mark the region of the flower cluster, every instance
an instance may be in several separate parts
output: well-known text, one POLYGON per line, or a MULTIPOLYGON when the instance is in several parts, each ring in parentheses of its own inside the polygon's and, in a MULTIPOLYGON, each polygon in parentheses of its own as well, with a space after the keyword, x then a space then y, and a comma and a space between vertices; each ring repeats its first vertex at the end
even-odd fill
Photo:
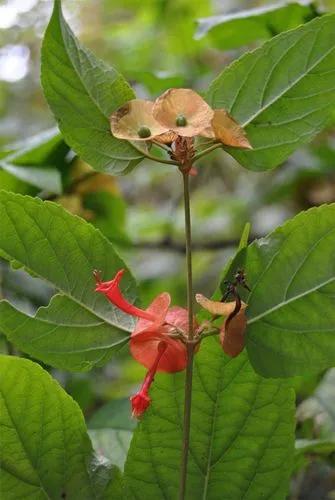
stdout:
POLYGON ((226 354, 233 357, 237 356, 242 350, 244 346, 244 335, 246 327, 246 321, 245 312, 246 304, 241 301, 236 288, 238 283, 243 285, 244 278, 238 273, 235 282, 229 284, 228 294, 232 293, 236 300, 231 302, 212 301, 200 294, 196 295, 196 299, 199 304, 213 315, 212 320, 199 325, 193 317, 194 341, 188 341, 189 327, 188 310, 178 306, 171 307, 171 296, 166 292, 159 294, 146 309, 141 309, 127 301, 120 290, 120 282, 125 271, 121 269, 112 280, 104 282, 101 278, 100 273, 95 270, 96 291, 105 295, 108 300, 124 312, 133 316, 138 319, 130 338, 130 351, 134 359, 145 366, 148 370, 143 383, 138 393, 131 397, 133 416, 140 417, 147 409, 152 401, 148 392, 157 372, 163 372, 172 373, 184 370, 187 364, 187 344, 191 342, 196 352, 203 337, 213 334, 219 333, 222 346, 226 354), (213 326, 218 317, 225 317, 223 325, 219 327, 213 326))
POLYGON ((193 138, 199 135, 229 146, 251 149, 251 146, 242 127, 223 109, 212 109, 199 94, 190 89, 173 89, 168 90, 153 102, 147 100, 137 99, 131 100, 111 115, 111 131, 116 138, 132 141, 151 141, 171 145, 179 138, 193 138))
MULTIPOLYGON (((171 299, 169 293, 163 293, 156 297, 145 311, 137 307, 127 301, 122 294, 120 288, 120 282, 125 270, 120 270, 111 281, 102 282, 99 272, 94 273, 96 281, 96 291, 104 294, 110 302, 126 313, 138 318, 135 328, 130 337, 130 352, 134 358, 148 369, 144 382, 139 392, 131 398, 133 415, 139 417, 147 408, 151 401, 148 392, 151 384, 157 371, 172 373, 184 370, 187 363, 187 352, 185 344, 181 339, 188 334, 188 313, 186 309, 179 307, 170 307, 171 299)), ((195 319, 193 327, 197 326, 195 319)))

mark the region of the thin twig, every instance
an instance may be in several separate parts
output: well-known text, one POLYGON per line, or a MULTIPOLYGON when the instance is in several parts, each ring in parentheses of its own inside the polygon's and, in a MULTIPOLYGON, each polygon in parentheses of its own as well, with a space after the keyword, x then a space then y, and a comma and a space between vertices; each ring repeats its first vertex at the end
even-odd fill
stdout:
MULTIPOLYGON (((185 254, 186 248, 185 244, 181 242, 175 241, 170 238, 163 238, 165 239, 154 241, 135 241, 132 245, 134 248, 148 250, 165 250, 185 254)), ((222 250, 228 248, 237 247, 239 244, 239 239, 231 238, 233 239, 226 239, 209 241, 203 240, 205 241, 192 242, 192 251, 211 251, 222 250)), ((262 236, 253 235, 249 238, 249 242, 250 242, 261 237, 262 236)))
POLYGON ((178 166, 178 165, 175 161, 169 160, 154 156, 138 147, 132 142, 131 141, 130 145, 145 157, 151 160, 161 163, 178 166))
POLYGON ((200 148, 206 147, 210 145, 213 145, 214 144, 214 140, 212 138, 211 140, 200 142, 199 143, 197 146, 197 148, 198 148, 202 147, 200 148))
POLYGON ((196 155, 194 156, 193 161, 194 162, 201 158, 202 157, 206 155, 212 151, 220 147, 222 147, 222 143, 216 143, 214 144, 208 148, 200 152, 196 155))

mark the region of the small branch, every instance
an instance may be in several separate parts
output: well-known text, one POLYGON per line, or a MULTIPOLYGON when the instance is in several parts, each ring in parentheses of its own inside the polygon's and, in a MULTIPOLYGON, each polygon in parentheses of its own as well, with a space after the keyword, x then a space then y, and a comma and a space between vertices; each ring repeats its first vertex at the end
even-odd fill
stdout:
POLYGON ((202 157, 206 155, 212 151, 218 148, 223 146, 223 144, 221 143, 216 143, 214 144, 208 148, 200 152, 196 155, 194 156, 193 161, 194 162, 195 162, 202 157))
POLYGON ((138 147, 132 142, 130 142, 131 146, 141 154, 145 157, 149 159, 160 163, 172 165, 177 166, 179 164, 174 161, 161 158, 154 156, 149 153, 145 152, 145 151, 138 147))
POLYGON ((200 142, 197 146, 197 148, 204 148, 214 144, 214 139, 211 139, 211 140, 200 142))
MULTIPOLYGON (((137 241, 132 244, 134 248, 147 250, 162 250, 173 251, 179 253, 185 254, 186 248, 185 244, 180 242, 174 241, 170 238, 166 238, 161 240, 155 241, 137 241)), ((236 247, 239 245, 239 239, 225 239, 221 240, 205 241, 192 242, 192 251, 211 251, 222 250, 227 248, 236 247)), ((250 242, 261 237, 257 235, 252 235, 249 239, 250 242)))
POLYGON ((210 336, 218 335, 220 332, 219 328, 215 328, 217 329, 211 331, 202 333, 199 338, 199 343, 205 338, 206 338, 210 336))

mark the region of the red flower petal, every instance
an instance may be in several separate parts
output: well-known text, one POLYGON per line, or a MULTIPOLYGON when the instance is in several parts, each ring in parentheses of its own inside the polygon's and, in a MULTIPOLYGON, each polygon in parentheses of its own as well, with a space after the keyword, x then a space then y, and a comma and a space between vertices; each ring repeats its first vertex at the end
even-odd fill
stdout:
POLYGON ((166 316, 171 302, 171 297, 166 291, 155 298, 146 310, 146 313, 153 317, 155 320, 149 320, 140 318, 136 325, 135 329, 132 334, 132 337, 139 334, 144 331, 157 331, 161 328, 165 321, 166 316))
POLYGON ((181 341, 168 337, 166 333, 156 334, 152 332, 144 332, 134 337, 131 337, 130 342, 130 350, 132 355, 136 360, 147 368, 150 369, 155 360, 159 343, 163 341, 167 343, 167 347, 159 362, 157 371, 172 373, 185 369, 187 362, 187 354, 185 346, 181 341))
MULTIPOLYGON (((179 306, 175 306, 170 308, 166 316, 166 323, 173 325, 176 328, 187 334, 189 329, 188 322, 188 310, 183 308, 179 306)), ((194 318, 193 325, 194 329, 198 326, 194 318)))

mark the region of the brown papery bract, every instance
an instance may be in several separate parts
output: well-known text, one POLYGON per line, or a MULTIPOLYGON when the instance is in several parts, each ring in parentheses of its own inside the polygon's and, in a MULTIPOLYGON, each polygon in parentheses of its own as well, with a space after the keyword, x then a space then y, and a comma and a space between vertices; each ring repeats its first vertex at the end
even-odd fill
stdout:
POLYGON ((167 144, 169 145, 175 141, 178 137, 178 136, 175 132, 171 131, 167 132, 157 136, 155 136, 154 140, 159 143, 163 144, 167 144))
POLYGON ((205 129, 200 135, 204 137, 212 138, 223 143, 224 145, 247 149, 252 149, 252 147, 246 136, 244 129, 232 118, 226 110, 222 109, 214 110, 214 115, 210 127, 205 129))
POLYGON ((239 355, 244 348, 245 344, 245 334, 247 323, 247 319, 245 314, 246 304, 242 302, 240 311, 233 317, 229 316, 225 321, 223 326, 220 332, 220 341, 223 349, 226 354, 231 357, 235 357, 239 355))
POLYGON ((226 318, 224 323, 220 331, 220 342, 225 353, 231 357, 236 357, 243 350, 245 343, 245 333, 247 322, 245 311, 247 304, 241 301, 241 306, 239 311, 235 315, 237 301, 227 302, 213 301, 200 294, 196 294, 196 301, 205 309, 215 316, 225 316, 226 318))
POLYGON ((150 140, 167 132, 169 130, 156 121, 153 116, 153 102, 140 99, 135 99, 130 101, 120 108, 110 116, 111 130, 112 134, 117 138, 132 141, 150 140))
POLYGON ((195 298, 197 302, 200 306, 208 311, 213 315, 228 316, 234 311, 235 307, 235 301, 231 302, 227 302, 215 301, 209 299, 201 294, 196 294, 195 298))
POLYGON ((169 89, 155 101, 153 109, 153 116, 161 125, 181 136, 186 137, 193 137, 200 134, 201 131, 210 126, 214 113, 210 106, 204 100, 199 94, 190 89, 169 89), (185 123, 182 125, 178 124, 185 123))

